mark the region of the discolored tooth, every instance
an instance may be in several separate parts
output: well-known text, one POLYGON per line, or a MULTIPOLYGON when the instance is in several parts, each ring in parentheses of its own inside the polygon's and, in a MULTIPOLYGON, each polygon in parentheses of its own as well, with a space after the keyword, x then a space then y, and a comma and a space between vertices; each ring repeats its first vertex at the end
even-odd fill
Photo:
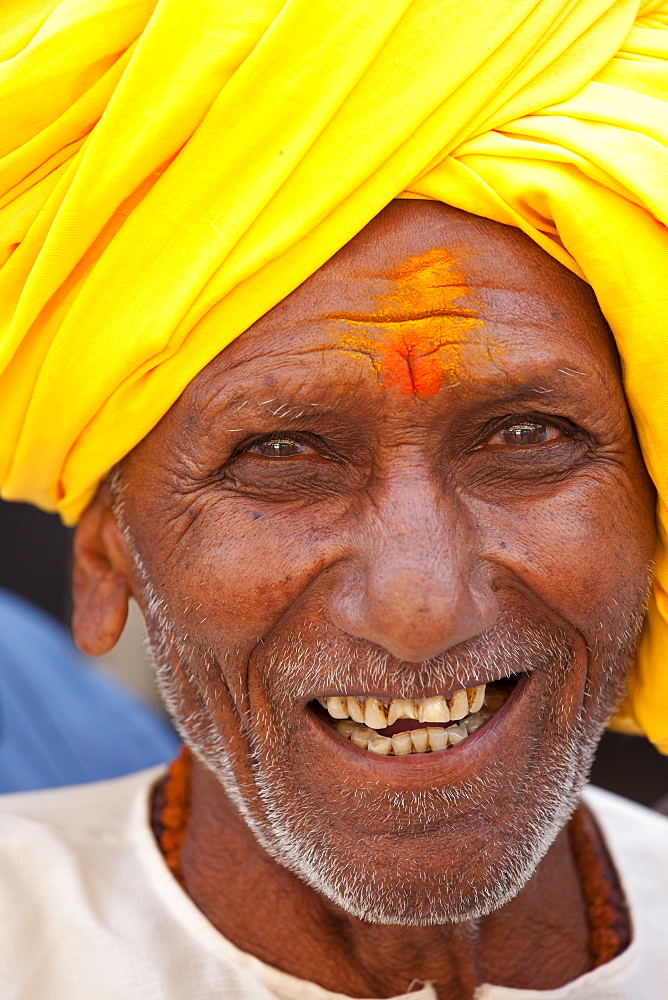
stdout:
POLYGON ((447 730, 447 734, 450 745, 455 746, 462 742, 469 735, 464 725, 451 727, 447 730))
POLYGON ((485 706, 493 712, 498 710, 505 702, 507 700, 508 694, 501 690, 488 687, 485 694, 484 702, 485 706))
POLYGON ((483 705, 485 693, 486 685, 482 684, 472 688, 467 688, 468 708, 470 714, 477 713, 483 705))
POLYGON ((358 723, 363 724, 365 720, 364 715, 364 710, 357 697, 348 696, 346 699, 347 712, 351 719, 358 723))
POLYGON ((319 697, 315 700, 326 710, 327 710, 327 700, 328 699, 319 697))
POLYGON ((388 715, 388 726, 400 719, 409 719, 416 720, 418 717, 415 705, 413 701, 401 699, 393 699, 390 703, 388 715))
POLYGON ((450 731, 440 728, 428 728, 427 731, 430 749, 433 751, 437 751, 446 749, 448 745, 448 732, 450 731))
POLYGON ((345 698, 337 697, 329 697, 326 699, 327 703, 327 710, 332 717, 336 719, 344 719, 348 718, 348 713, 345 698))
POLYGON ((450 717, 453 721, 462 719, 467 715, 469 710, 468 703, 468 697, 465 689, 461 689, 456 691, 448 703, 450 711, 450 717))
POLYGON ((410 754, 412 750, 411 732, 402 732, 394 735, 391 739, 393 753, 396 755, 403 755, 410 754))
POLYGON ((372 697, 365 698, 364 713, 364 721, 366 725, 374 729, 381 729, 387 726, 387 721, 386 706, 382 704, 378 698, 372 697))
POLYGON ((417 753, 425 753, 429 748, 429 742, 427 729, 418 729, 410 732, 410 736, 413 748, 417 753))
POLYGON ((422 699, 419 706, 418 718, 420 722, 438 722, 445 723, 450 721, 451 716, 444 696, 434 696, 436 697, 422 699))
POLYGON ((372 752, 381 755, 389 755, 392 748, 392 739, 375 734, 369 737, 367 749, 372 752))
POLYGON ((350 739, 354 731, 357 727, 355 723, 349 719, 342 720, 337 723, 335 728, 338 733, 348 739, 350 739))
POLYGON ((469 734, 472 734, 484 724, 484 720, 479 713, 477 713, 470 716, 463 724, 466 728, 469 734))
POLYGON ((370 736, 374 734, 364 726, 362 726, 355 724, 355 728, 352 733, 350 738, 352 743, 365 750, 367 749, 370 736))

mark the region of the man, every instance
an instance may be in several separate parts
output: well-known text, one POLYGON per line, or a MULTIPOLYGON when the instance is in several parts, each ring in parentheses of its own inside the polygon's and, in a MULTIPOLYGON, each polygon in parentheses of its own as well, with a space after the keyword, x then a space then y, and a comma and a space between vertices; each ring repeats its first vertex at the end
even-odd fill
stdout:
MULTIPOLYGON (((640 453, 621 378, 618 352, 591 288, 558 260, 572 260, 551 242, 552 257, 517 229, 439 204, 394 200, 346 242, 337 222, 334 251, 303 273, 298 242, 280 260, 293 285, 277 296, 282 280, 270 266, 254 284, 258 234, 211 276, 204 235, 193 223, 190 268, 178 290, 162 283, 167 302, 155 301, 156 340, 145 344, 147 321, 133 298, 136 323, 92 388, 86 383, 34 469, 41 397, 27 400, 28 383, 65 402, 63 384, 50 381, 79 322, 97 337, 94 296, 125 225, 158 205, 144 189, 123 209, 64 281, 55 301, 29 325, 40 369, 14 354, 22 416, 13 418, 5 481, 8 494, 24 490, 79 521, 75 541, 75 634, 85 652, 104 653, 121 633, 130 594, 141 604, 167 703, 190 750, 165 774, 150 772, 119 782, 5 801, 1 843, 7 880, 4 994, 17 997, 277 997, 618 998, 665 995, 666 820, 597 792, 581 793, 596 742, 630 682, 628 708, 658 743, 666 734, 660 708, 661 550, 655 547, 653 474, 662 490, 661 461, 649 447, 653 407, 639 403, 638 378, 655 348, 635 341, 640 321, 624 283, 603 280, 615 263, 597 234, 577 229, 603 201, 584 184, 590 198, 556 212, 609 305, 644 452, 640 453), (174 317, 175 301, 189 282, 204 296, 182 322, 174 317), (225 322, 232 309, 244 332, 230 344, 225 322), (639 640, 651 587, 650 633, 639 640), (169 351, 155 352, 171 316, 169 351)), ((594 74, 629 33, 629 11, 582 6, 590 28, 544 9, 539 63, 556 59, 555 38, 594 74), (596 49, 595 71, 575 41, 583 32, 596 49)), ((239 87, 278 41, 304 38, 290 4, 261 38, 238 72, 239 87)), ((343 5, 332 52, 342 52, 342 35, 366 47, 389 26, 373 4, 366 21, 343 5)), ((520 38, 511 77, 520 86, 535 23, 528 8, 503 18, 506 56, 520 38)), ((650 217, 613 184, 606 224, 614 232, 624 202, 628 232, 636 236, 650 217)), ((418 5, 395 19, 382 81, 392 74, 393 40, 411 31, 420 50, 425 13, 418 5)), ((43 249, 22 304, 28 315, 57 278, 43 249)), ((663 265, 649 258, 646 284, 623 246, 617 248, 642 309, 663 265)), ((236 225, 232 201, 213 229, 228 244, 236 225)), ((490 47, 484 47, 485 101, 498 84, 490 47)), ((138 47, 137 67, 168 21, 158 18, 138 47)), ((176 248, 185 248, 170 196, 165 199, 176 248)), ((555 189, 575 191, 568 171, 551 174, 555 189)), ((343 168, 351 205, 361 181, 343 168)), ((321 203, 301 177, 303 205, 321 203)), ((280 205, 272 200, 262 225, 277 222, 280 205)), ((457 35, 459 7, 452 5, 446 25, 457 35)), ((119 303, 106 320, 115 329, 126 307, 119 303)), ((428 24, 446 37, 439 9, 428 24)), ((158 275, 148 257, 147 288, 158 275)), ((648 223, 645 247, 660 236, 648 223)), ((268 171, 285 150, 262 160, 268 171)))

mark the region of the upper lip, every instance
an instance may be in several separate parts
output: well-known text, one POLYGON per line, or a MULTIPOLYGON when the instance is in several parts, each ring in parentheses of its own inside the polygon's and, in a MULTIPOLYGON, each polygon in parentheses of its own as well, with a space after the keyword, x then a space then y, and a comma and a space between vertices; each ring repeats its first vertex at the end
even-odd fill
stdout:
POLYGON ((309 699, 333 697, 375 697, 383 701, 389 701, 393 699, 401 699, 418 701, 422 699, 442 695, 449 699, 456 691, 467 688, 473 688, 483 684, 488 684, 520 675, 517 671, 511 673, 503 674, 482 671, 476 674, 464 675, 452 680, 447 687, 443 686, 427 685, 420 689, 397 688, 393 691, 386 689, 363 688, 358 686, 344 690, 323 689, 312 694, 309 699))

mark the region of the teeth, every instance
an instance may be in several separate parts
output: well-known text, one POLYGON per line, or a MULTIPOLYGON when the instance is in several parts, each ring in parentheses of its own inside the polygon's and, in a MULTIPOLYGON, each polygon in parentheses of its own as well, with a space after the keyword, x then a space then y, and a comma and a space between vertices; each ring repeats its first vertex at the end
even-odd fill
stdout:
POLYGON ((348 739, 352 739, 354 731, 358 728, 357 724, 349 719, 338 721, 336 729, 341 735, 348 739))
POLYGON ((467 688, 468 706, 468 712, 472 714, 478 712, 482 707, 484 701, 486 686, 485 684, 472 688, 467 688))
POLYGON ((433 723, 446 723, 450 721, 458 721, 479 712, 485 703, 488 708, 499 707, 508 696, 506 692, 492 691, 486 692, 486 685, 480 685, 476 687, 457 690, 448 701, 441 695, 422 699, 417 702, 404 699, 391 699, 389 706, 376 697, 335 696, 317 699, 333 718, 340 719, 349 718, 360 724, 364 724, 374 729, 381 729, 401 719, 407 719, 433 723))
POLYGON ((347 699, 339 697, 327 697, 327 711, 334 719, 344 719, 348 718, 347 699))
POLYGON ((388 715, 388 726, 400 719, 407 719, 418 720, 418 715, 414 701, 398 699, 393 699, 390 703, 388 715))
POLYGON ((453 720, 461 720, 469 713, 468 698, 466 690, 460 689, 449 699, 448 706, 450 710, 450 718, 453 720))
POLYGON ((440 695, 415 701, 402 699, 393 699, 387 704, 376 697, 334 696, 317 699, 337 724, 331 723, 339 734, 362 749, 384 756, 402 756, 414 753, 438 752, 460 744, 479 729, 509 697, 510 691, 504 688, 487 689, 485 684, 456 691, 449 700, 440 695), (390 737, 377 732, 402 719, 409 719, 429 724, 424 728, 400 732, 390 737), (458 722, 445 728, 443 723, 458 722))
POLYGON ((374 734, 369 738, 367 750, 380 755, 389 755, 392 750, 392 739, 374 734))
POLYGON ((444 723, 450 721, 450 713, 445 698, 441 696, 422 699, 419 705, 419 713, 418 718, 420 722, 440 722, 444 723))
POLYGON ((395 734, 391 739, 393 755, 404 755, 412 753, 412 744, 410 732, 402 732, 397 734, 395 734))
POLYGON ((365 698, 364 715, 364 721, 367 726, 374 729, 380 729, 385 728, 388 724, 386 711, 386 707, 382 704, 378 698, 372 697, 365 698))
POLYGON ((493 712, 499 709, 505 702, 509 696, 509 692, 498 689, 491 689, 486 691, 484 698, 484 705, 493 712))
MULTIPOLYGON (((383 736, 366 726, 348 719, 338 721, 335 727, 338 733, 362 749, 381 755, 403 756, 413 753, 437 752, 459 744, 470 735, 465 724, 446 728, 430 726, 426 728, 398 733, 391 737, 383 736)), ((486 720, 477 715, 475 729, 486 720)))
POLYGON ((450 731, 440 728, 433 728, 429 727, 427 731, 429 746, 432 751, 438 751, 446 749, 448 745, 448 732, 450 731))
POLYGON ((483 723, 486 719, 479 713, 470 715, 464 724, 469 734, 473 734, 483 723))
POLYGON ((357 697, 347 697, 346 700, 347 708, 349 717, 358 723, 364 723, 365 719, 364 710, 357 697))
POLYGON ((446 730, 450 745, 456 746, 464 740, 469 734, 464 726, 456 726, 454 727, 450 727, 447 731, 446 730))
POLYGON ((411 740, 414 752, 423 753, 429 749, 429 744, 428 733, 426 729, 421 729, 417 730, 412 730, 410 733, 411 740))
POLYGON ((357 726, 351 737, 351 741, 362 749, 366 750, 368 747, 370 732, 366 727, 357 726))

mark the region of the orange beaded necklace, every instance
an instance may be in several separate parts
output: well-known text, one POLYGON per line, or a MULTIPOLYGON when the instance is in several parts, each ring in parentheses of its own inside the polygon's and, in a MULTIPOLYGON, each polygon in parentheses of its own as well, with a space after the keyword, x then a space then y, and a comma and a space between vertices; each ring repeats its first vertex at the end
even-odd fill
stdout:
MULTIPOLYGON (((629 918, 617 877, 593 820, 587 811, 580 807, 574 813, 569 824, 570 839, 585 902, 590 932, 588 944, 594 969, 608 962, 626 948, 630 939, 629 918)), ((154 793, 151 812, 153 830, 168 867, 177 880, 183 885, 181 866, 181 848, 189 812, 191 754, 187 747, 183 746, 170 765, 167 774, 154 793)))
POLYGON ((577 808, 569 823, 570 837, 586 907, 590 931, 588 944, 595 968, 605 964, 624 950, 630 941, 630 926, 628 912, 617 876, 590 814, 581 808, 577 808))
POLYGON ((183 744, 178 754, 169 766, 167 774, 157 787, 152 800, 151 816, 152 826, 159 845, 168 867, 177 880, 183 884, 180 859, 182 842, 184 837, 189 812, 190 796, 190 777, 191 757, 190 750, 183 744))

